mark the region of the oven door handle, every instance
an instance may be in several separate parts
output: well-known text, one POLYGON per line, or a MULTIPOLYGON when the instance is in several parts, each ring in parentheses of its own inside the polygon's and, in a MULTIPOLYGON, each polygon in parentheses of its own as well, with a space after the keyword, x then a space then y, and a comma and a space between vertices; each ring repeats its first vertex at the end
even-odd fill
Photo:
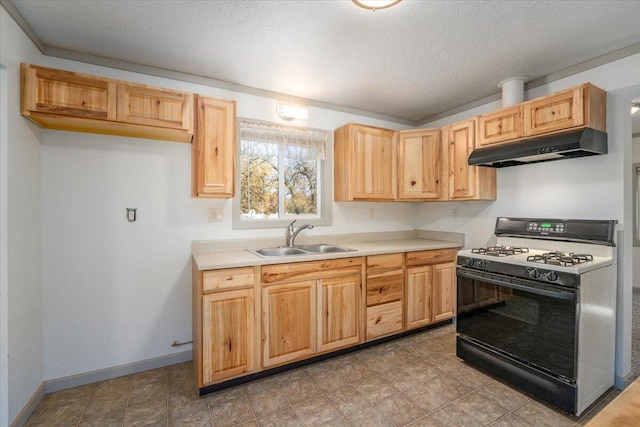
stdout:
MULTIPOLYGON (((523 285, 514 283, 506 282, 476 275, 477 274, 469 273, 459 267, 456 275, 474 280, 478 280, 500 286, 537 294, 557 299, 568 300, 575 300, 576 295, 572 292, 559 292, 546 289, 541 289, 531 282, 532 286, 523 285)), ((517 279, 525 283, 528 282, 521 279, 517 279)))

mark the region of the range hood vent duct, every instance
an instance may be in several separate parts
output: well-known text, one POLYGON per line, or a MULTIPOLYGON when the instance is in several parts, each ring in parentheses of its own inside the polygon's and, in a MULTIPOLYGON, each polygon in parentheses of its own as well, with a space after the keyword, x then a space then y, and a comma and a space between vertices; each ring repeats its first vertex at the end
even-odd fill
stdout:
POLYGON ((530 138, 511 143, 507 143, 491 147, 477 149, 472 152, 468 160, 468 165, 493 167, 498 168, 570 158, 589 156, 601 154, 607 154, 607 133, 590 128, 583 129, 566 133, 530 138))
POLYGON ((520 103, 524 101, 524 84, 528 81, 528 77, 512 77, 501 81, 496 86, 502 90, 502 108, 507 107, 515 105, 520 103))

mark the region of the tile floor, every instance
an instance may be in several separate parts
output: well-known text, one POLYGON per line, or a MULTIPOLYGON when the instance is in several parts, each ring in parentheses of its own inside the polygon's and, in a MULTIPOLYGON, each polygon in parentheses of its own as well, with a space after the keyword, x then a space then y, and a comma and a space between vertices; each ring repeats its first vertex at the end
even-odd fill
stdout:
POLYGON ((565 415, 472 368, 456 358, 454 325, 441 327, 309 366, 204 396, 198 397, 191 363, 185 363, 83 386, 46 395, 28 422, 26 426, 207 426, 272 426, 276 427, 299 426, 453 426, 537 426, 560 427, 582 425, 620 392, 612 389, 579 418, 565 415))

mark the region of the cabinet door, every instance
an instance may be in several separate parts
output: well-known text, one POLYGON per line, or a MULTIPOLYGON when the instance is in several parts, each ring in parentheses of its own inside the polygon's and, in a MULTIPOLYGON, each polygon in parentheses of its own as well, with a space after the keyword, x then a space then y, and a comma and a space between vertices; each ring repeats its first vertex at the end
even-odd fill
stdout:
POLYGON ((427 325, 432 321, 432 314, 431 301, 433 290, 433 267, 421 267, 411 268, 407 270, 406 329, 411 329, 427 325))
POLYGON ((468 165, 468 159, 475 146, 475 119, 459 123, 450 126, 449 131, 449 155, 450 177, 449 187, 451 199, 472 199, 476 197, 477 191, 476 187, 477 181, 477 167, 468 165))
POLYGON ((193 133, 193 94, 124 82, 119 82, 118 87, 118 97, 117 118, 119 122, 184 130, 193 133))
POLYGON ((390 130, 354 125, 353 132, 353 151, 352 156, 354 164, 352 174, 354 189, 353 197, 357 199, 378 200, 392 200, 396 198, 396 159, 395 132, 390 130))
POLYGON ((203 365, 203 383, 208 384, 232 377, 254 369, 254 356, 252 349, 254 338, 254 289, 247 289, 203 295, 203 333, 202 337, 203 365))
POLYGON ((192 148, 192 182, 193 186, 191 194, 195 197, 209 197, 230 198, 234 196, 234 190, 236 143, 236 101, 227 101, 197 96, 196 121, 195 137, 192 148))
POLYGON ((456 301, 456 263, 450 263, 435 265, 433 270, 434 276, 432 302, 432 314, 433 322, 438 322, 455 317, 456 301))
POLYGON ((584 125, 583 85, 575 88, 527 102, 523 104, 525 133, 526 137, 570 128, 584 125))
POLYGON ((71 72, 22 64, 22 114, 28 116, 32 113, 45 113, 80 118, 116 121, 116 103, 117 95, 116 82, 108 79, 71 72))
POLYGON ((264 368, 308 357, 316 353, 316 280, 297 282, 288 284, 267 286, 262 288, 263 342, 263 362, 264 368))
POLYGON ((401 199, 441 199, 443 195, 443 166, 444 162, 443 151, 439 129, 426 129, 417 131, 402 131, 398 133, 398 155, 399 191, 397 196, 401 199))
POLYGON ((523 128, 522 105, 515 106, 502 109, 495 112, 481 115, 478 119, 478 146, 486 146, 523 137, 523 128))
POLYGON ((317 310, 318 344, 317 348, 319 352, 332 350, 356 344, 361 342, 360 319, 361 295, 361 275, 350 275, 318 280, 318 287, 317 310))

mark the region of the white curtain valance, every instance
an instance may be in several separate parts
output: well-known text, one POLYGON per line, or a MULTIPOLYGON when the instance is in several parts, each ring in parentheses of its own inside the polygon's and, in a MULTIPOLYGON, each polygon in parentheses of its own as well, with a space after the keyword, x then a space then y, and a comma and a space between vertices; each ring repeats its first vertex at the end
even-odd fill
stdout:
POLYGON ((282 144, 285 148, 289 145, 308 148, 310 152, 315 152, 318 160, 326 160, 326 148, 330 133, 329 131, 314 129, 306 129, 248 121, 240 120, 240 139, 246 141, 266 142, 282 144))

